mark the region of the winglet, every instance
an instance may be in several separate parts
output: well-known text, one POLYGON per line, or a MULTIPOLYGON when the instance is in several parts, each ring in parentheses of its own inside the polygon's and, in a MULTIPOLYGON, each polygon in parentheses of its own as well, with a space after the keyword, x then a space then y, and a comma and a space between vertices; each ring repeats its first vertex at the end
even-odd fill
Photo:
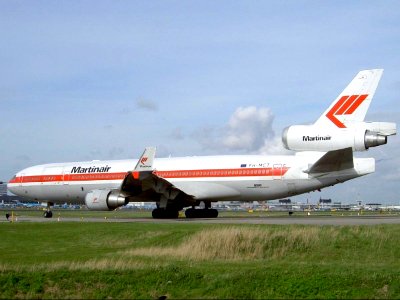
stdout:
POLYGON ((124 179, 121 184, 120 191, 127 193, 135 193, 138 191, 142 191, 141 183, 138 183, 138 180, 141 181, 147 178, 152 175, 153 169, 153 165, 156 149, 155 147, 146 147, 143 153, 140 157, 135 167, 132 171, 127 172, 124 179))
POLYGON ((146 147, 143 153, 139 159, 134 169, 134 171, 152 171, 153 169, 153 164, 156 151, 156 148, 154 147, 146 147))

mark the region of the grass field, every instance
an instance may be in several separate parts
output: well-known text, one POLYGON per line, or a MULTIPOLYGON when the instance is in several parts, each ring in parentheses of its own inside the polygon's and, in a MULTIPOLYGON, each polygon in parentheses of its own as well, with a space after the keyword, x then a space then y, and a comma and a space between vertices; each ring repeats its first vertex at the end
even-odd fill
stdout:
POLYGON ((0 298, 157 298, 163 295, 172 298, 400 298, 400 225, 360 226, 312 226, 244 225, 231 226, 214 224, 118 223, 86 223, 66 222, 38 223, 0 223, 0 298))

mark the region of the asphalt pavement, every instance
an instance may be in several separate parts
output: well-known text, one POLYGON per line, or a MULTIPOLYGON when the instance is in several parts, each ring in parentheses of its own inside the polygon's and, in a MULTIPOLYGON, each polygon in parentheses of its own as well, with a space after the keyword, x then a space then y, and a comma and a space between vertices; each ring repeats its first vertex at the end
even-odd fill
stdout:
MULTIPOLYGON (((334 225, 338 226, 345 225, 367 225, 390 224, 400 224, 400 215, 383 215, 365 216, 359 215, 361 216, 295 216, 273 217, 224 217, 200 219, 189 219, 185 218, 171 219, 136 218, 129 219, 125 218, 105 218, 83 217, 79 218, 75 217, 54 217, 50 219, 39 217, 18 216, 13 222, 45 222, 49 223, 60 222, 110 222, 141 223, 197 223, 220 224, 259 224, 282 225, 296 224, 307 225, 334 225)), ((5 218, 0 222, 9 222, 5 218)))

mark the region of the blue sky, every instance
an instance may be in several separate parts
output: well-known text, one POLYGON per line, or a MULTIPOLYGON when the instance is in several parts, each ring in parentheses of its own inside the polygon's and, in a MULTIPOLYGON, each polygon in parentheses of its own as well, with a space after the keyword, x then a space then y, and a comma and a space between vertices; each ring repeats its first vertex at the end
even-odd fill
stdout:
MULTIPOLYGON (((0 1, 0 180, 7 180, 20 169, 42 163, 99 159, 118 159, 138 157, 145 146, 154 145, 158 147, 158 156, 206 155, 211 154, 281 153, 278 143, 282 129, 288 125, 315 121, 360 69, 385 68, 384 74, 366 119, 372 121, 399 121, 400 67, 400 1, 55 1, 0 1), (246 137, 246 145, 240 146, 234 140, 239 136, 246 137)), ((389 144, 359 155, 375 157, 378 161, 375 174, 315 193, 299 196, 297 200, 333 197, 334 201, 351 202, 356 198, 368 202, 399 203, 398 188, 400 177, 399 140, 394 136, 389 144)))

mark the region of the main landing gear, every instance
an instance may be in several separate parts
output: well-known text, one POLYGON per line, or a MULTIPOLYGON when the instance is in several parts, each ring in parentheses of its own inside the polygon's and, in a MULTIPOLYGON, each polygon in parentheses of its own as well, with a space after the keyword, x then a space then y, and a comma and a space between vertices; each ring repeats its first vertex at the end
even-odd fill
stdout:
POLYGON ((185 214, 186 218, 217 218, 218 216, 218 210, 214 209, 207 209, 209 208, 202 209, 198 209, 190 208, 185 211, 185 214))
POLYGON ((178 218, 179 214, 179 211, 175 209, 169 209, 157 208, 152 211, 152 217, 155 219, 171 219, 178 218))
POLYGON ((204 201, 204 204, 205 208, 203 209, 195 209, 195 207, 193 206, 185 211, 185 214, 186 218, 217 218, 218 216, 218 210, 214 209, 211 208, 211 202, 207 201, 204 201))
MULTIPOLYGON (((205 209, 195 209, 195 205, 190 208, 186 209, 185 214, 186 218, 218 218, 218 210, 211 208, 211 202, 205 202, 205 209)), ((171 206, 171 205, 164 208, 158 207, 152 211, 153 218, 158 219, 173 219, 179 217, 179 211, 183 208, 180 206, 171 206)))

